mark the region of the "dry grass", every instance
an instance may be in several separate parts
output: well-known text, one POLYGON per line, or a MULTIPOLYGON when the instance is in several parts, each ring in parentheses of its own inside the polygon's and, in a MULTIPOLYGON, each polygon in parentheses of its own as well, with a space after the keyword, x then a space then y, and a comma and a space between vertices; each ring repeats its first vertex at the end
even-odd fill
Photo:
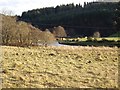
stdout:
POLYGON ((20 87, 25 88, 35 87, 37 88, 60 87, 64 88, 69 87, 85 88, 86 87, 99 87, 106 88, 104 87, 111 88, 118 87, 118 48, 114 47, 113 48, 105 47, 83 47, 78 46, 74 47, 70 46, 52 47, 34 47, 26 48, 18 47, 6 46, 2 46, 3 56, 2 64, 3 72, 3 87, 9 87, 16 88, 20 87))

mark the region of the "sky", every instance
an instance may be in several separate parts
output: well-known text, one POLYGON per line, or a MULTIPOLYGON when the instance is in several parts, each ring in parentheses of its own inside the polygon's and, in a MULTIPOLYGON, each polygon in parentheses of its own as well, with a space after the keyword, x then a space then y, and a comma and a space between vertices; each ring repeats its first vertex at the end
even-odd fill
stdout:
MULTIPOLYGON (((71 3, 78 4, 80 3, 82 6, 84 2, 88 2, 97 1, 95 0, 0 0, 0 12, 2 12, 2 13, 6 11, 11 12, 13 12, 10 14, 17 15, 21 15, 22 13, 22 12, 34 9, 46 7, 50 7, 53 6, 54 7, 58 5, 67 4, 71 3)), ((120 0, 97 0, 100 1, 120 1, 120 0)))
POLYGON ((54 6, 54 7, 58 5, 65 4, 74 3, 75 4, 79 4, 79 2, 82 6, 84 2, 89 2, 94 1, 96 0, 0 0, 0 12, 8 11, 9 12, 13 12, 10 14, 17 15, 21 15, 22 13, 22 12, 30 10, 39 8, 48 7, 54 6))

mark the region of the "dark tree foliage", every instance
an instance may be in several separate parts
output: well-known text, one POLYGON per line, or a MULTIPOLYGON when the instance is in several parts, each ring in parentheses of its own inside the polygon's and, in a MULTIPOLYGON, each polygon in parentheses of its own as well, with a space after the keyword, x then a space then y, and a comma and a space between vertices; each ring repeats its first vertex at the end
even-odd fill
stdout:
POLYGON ((117 6, 116 13, 116 24, 117 30, 119 30, 120 32, 120 1, 117 6))
MULTIPOLYGON (((59 26, 59 25, 64 27, 67 32, 72 32, 69 30, 73 30, 74 29, 75 34, 79 36, 92 36, 96 29, 100 32, 102 36, 108 36, 112 34, 117 32, 117 31, 114 27, 113 22, 114 24, 114 19, 116 16, 116 15, 115 11, 118 5, 118 3, 116 2, 92 2, 88 3, 84 3, 84 7, 83 7, 79 4, 74 5, 73 3, 71 4, 56 6, 55 8, 53 7, 48 7, 40 9, 36 9, 25 12, 23 12, 21 18, 20 16, 20 20, 22 20, 28 22, 37 27, 45 29, 46 28, 51 28, 55 26, 59 26)), ((117 21, 119 24, 119 19, 117 18, 118 21, 117 21)))

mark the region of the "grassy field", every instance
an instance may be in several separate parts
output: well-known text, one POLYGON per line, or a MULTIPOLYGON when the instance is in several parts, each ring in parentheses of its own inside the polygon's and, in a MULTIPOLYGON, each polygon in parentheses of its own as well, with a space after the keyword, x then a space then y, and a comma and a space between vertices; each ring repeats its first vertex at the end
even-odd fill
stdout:
MULTIPOLYGON (((79 41, 87 41, 88 39, 87 38, 95 39, 92 37, 85 37, 81 38, 77 37, 79 38, 64 38, 63 42, 64 41, 73 41, 71 40, 76 41, 76 40, 79 41)), ((109 41, 113 40, 116 41, 120 40, 120 37, 103 37, 99 38, 95 38, 99 41, 103 39, 109 40, 109 41)))
POLYGON ((63 38, 62 40, 58 40, 59 43, 69 45, 82 46, 105 46, 114 47, 115 46, 120 47, 120 37, 107 37, 97 38, 89 37, 85 37, 83 38, 63 38))
POLYGON ((43 47, 31 47, 27 48, 23 47, 3 46, 2 45, 3 56, 2 65, 3 71, 2 69, 3 87, 6 88, 21 88, 19 87, 26 88, 49 88, 53 87, 68 88, 84 88, 88 87, 97 88, 117 88, 118 86, 118 48, 116 47, 111 47, 113 48, 107 47, 92 47, 72 46, 61 46, 57 47, 53 46, 43 47))

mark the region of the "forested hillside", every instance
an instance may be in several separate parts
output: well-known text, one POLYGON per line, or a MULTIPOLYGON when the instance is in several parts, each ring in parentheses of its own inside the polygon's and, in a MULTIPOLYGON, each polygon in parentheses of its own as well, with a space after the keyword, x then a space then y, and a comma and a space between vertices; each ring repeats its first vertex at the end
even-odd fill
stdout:
POLYGON ((47 28, 52 28, 55 26, 59 26, 59 25, 64 27, 69 37, 70 36, 92 36, 95 31, 99 31, 101 34, 101 36, 109 36, 117 32, 119 30, 117 29, 116 28, 116 23, 117 9, 119 6, 117 2, 111 3, 113 2, 92 2, 88 3, 84 3, 84 5, 83 7, 79 4, 74 5, 72 2, 72 4, 62 5, 54 7, 49 7, 38 9, 30 10, 26 12, 23 12, 21 17, 19 17, 21 21, 22 20, 28 22, 37 27, 42 29, 47 28))

